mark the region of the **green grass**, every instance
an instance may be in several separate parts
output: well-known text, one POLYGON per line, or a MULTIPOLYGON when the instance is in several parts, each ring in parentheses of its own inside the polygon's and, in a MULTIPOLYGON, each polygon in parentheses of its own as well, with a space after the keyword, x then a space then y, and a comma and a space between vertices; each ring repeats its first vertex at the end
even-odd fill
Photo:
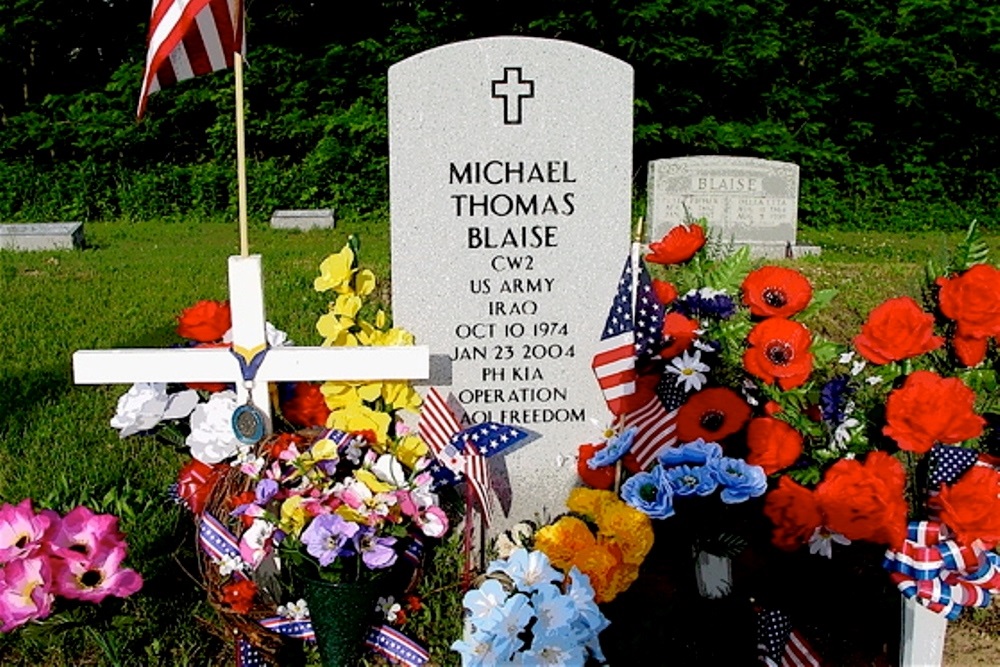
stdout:
MULTIPOLYGON (((195 577, 193 521, 168 501, 166 490, 186 456, 149 438, 119 439, 109 423, 117 398, 127 387, 74 386, 70 362, 74 350, 131 347, 164 347, 176 342, 175 315, 199 299, 226 299, 226 257, 239 252, 236 225, 95 223, 86 225, 87 249, 79 251, 20 253, 0 252, 0 502, 15 503, 29 496, 39 505, 64 511, 81 502, 120 515, 131 546, 128 564, 142 572, 147 586, 131 599, 84 606, 41 626, 27 628, 0 638, 0 663, 7 665, 231 665, 231 651, 195 577)), ((839 297, 809 324, 833 340, 848 341, 872 307, 888 296, 916 292, 923 261, 940 255, 958 235, 810 232, 802 240, 824 246, 823 255, 794 261, 820 288, 838 287, 839 297)), ((263 256, 267 317, 299 344, 319 344, 313 325, 327 305, 327 297, 311 289, 321 259, 342 247, 349 233, 361 236, 361 261, 383 279, 388 273, 388 224, 382 218, 340 222, 337 229, 303 233, 279 231, 260 226, 250 230, 251 252, 263 256)), ((427 611, 422 622, 440 659, 460 627, 454 610, 455 595, 445 595, 427 611)), ((429 585, 444 589, 454 561, 440 564, 429 585)), ((387 301, 387 281, 383 280, 379 295, 387 301)))

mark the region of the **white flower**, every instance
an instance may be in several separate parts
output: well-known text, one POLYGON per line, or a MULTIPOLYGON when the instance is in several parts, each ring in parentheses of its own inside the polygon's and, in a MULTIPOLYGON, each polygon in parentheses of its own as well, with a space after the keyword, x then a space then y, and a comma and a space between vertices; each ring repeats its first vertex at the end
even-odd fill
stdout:
POLYGON ((405 487, 407 479, 405 471, 397 458, 390 454, 382 454, 371 468, 372 473, 381 481, 399 488, 405 487))
POLYGON ((228 389, 212 395, 207 403, 198 404, 192 413, 190 420, 191 432, 186 441, 194 458, 209 465, 215 464, 235 455, 239 450, 240 443, 232 427, 232 416, 238 405, 235 392, 228 389))
POLYGON ((682 356, 676 357, 671 361, 671 365, 667 366, 666 370, 677 375, 677 385, 683 385, 685 392, 698 391, 708 378, 703 374, 711 369, 701 361, 701 352, 696 350, 693 355, 684 350, 682 356))
POLYGON ((276 610, 279 616, 293 620, 306 620, 309 616, 309 612, 307 604, 304 599, 299 599, 298 601, 289 603, 285 605, 279 605, 276 610))
POLYGON ((266 547, 274 531, 274 525, 263 519, 255 519, 250 527, 244 531, 239 544, 240 553, 243 560, 255 569, 262 561, 266 553, 266 547))
POLYGON ((113 428, 120 429, 120 437, 124 438, 139 432, 150 430, 164 419, 180 419, 188 416, 198 402, 197 391, 187 390, 173 394, 167 394, 165 383, 141 383, 135 384, 124 394, 118 400, 116 413, 110 423, 113 428))
POLYGON ((838 359, 838 363, 846 365, 849 364, 853 359, 855 354, 854 351, 848 351, 843 353, 842 353, 838 359))
POLYGON ((867 364, 866 360, 860 359, 862 360, 857 360, 852 363, 851 374, 852 376, 856 376, 863 371, 867 364))
POLYGON ((852 436, 852 429, 856 428, 861 423, 856 418, 849 417, 839 424, 834 431, 831 444, 831 449, 845 449, 852 436))
POLYGON ((809 550, 811 554, 818 554, 832 560, 832 544, 835 542, 842 545, 849 545, 852 541, 843 535, 832 531, 822 526, 818 526, 814 531, 809 540, 809 550))
POLYGON ((519 522, 513 526, 507 531, 498 535, 494 542, 494 547, 499 559, 508 559, 515 549, 522 548, 526 548, 535 531, 534 525, 528 522, 519 522))
POLYGON ((392 596, 378 598, 377 607, 379 613, 383 614, 387 621, 392 622, 396 620, 398 614, 401 610, 401 605, 395 602, 392 596))
POLYGON ((222 556, 217 564, 219 569, 220 575, 227 576, 237 571, 243 571, 247 564, 237 556, 225 554, 222 556))
POLYGON ((881 383, 884 380, 879 376, 868 376, 865 380, 869 385, 873 386, 881 383))

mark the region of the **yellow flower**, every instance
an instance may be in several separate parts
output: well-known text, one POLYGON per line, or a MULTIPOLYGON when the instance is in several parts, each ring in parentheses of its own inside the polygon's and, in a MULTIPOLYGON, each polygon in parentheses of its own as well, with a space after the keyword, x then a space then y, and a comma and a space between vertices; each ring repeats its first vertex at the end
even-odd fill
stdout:
POLYGON ((303 497, 295 495, 287 498, 281 505, 280 512, 279 528, 289 535, 297 537, 304 528, 306 520, 306 514, 303 505, 303 497))
POLYGON ((346 245, 341 251, 331 255, 324 259, 320 266, 321 275, 314 280, 314 289, 320 292, 332 290, 342 293, 350 290, 350 281, 354 273, 353 267, 354 259, 354 254, 350 247, 346 245))
POLYGON ((354 472, 354 476, 366 486, 374 493, 387 493, 396 489, 395 487, 378 479, 370 470, 360 469, 354 472))
POLYGON ((369 517, 365 514, 353 509, 347 505, 340 505, 334 512, 346 520, 356 523, 366 525, 369 523, 369 517))
POLYGON ((383 381, 381 389, 381 395, 389 409, 396 410, 407 410, 416 413, 421 403, 421 398, 418 392, 406 381, 383 381))
POLYGON ((323 346, 356 346, 358 343, 356 336, 350 330, 355 324, 353 320, 341 317, 331 312, 321 315, 318 319, 316 325, 317 332, 324 337, 323 346))
POLYGON ((412 333, 404 329, 398 328, 393 328, 386 331, 376 331, 372 336, 372 344, 383 346, 405 346, 414 344, 414 338, 412 333))
POLYGON ((332 410, 336 410, 377 400, 382 392, 381 382, 376 381, 368 382, 334 381, 328 381, 321 385, 320 390, 328 407, 332 410))
POLYGON ((402 437, 397 444, 394 453, 401 463, 411 469, 415 467, 417 462, 421 457, 426 456, 429 451, 428 445, 417 435, 408 434, 402 437))
POLYGON ((372 431, 376 434, 377 442, 383 444, 387 441, 389 427, 391 423, 391 418, 389 414, 375 411, 363 405, 349 405, 337 410, 332 411, 325 426, 347 432, 372 431))
POLYGON ((595 591, 595 601, 599 603, 609 602, 622 590, 621 586, 626 577, 620 571, 625 567, 622 560, 620 548, 613 544, 604 542, 595 542, 594 544, 578 552, 571 563, 580 569, 580 571, 588 576, 595 591))
POLYGON ((598 522, 599 535, 615 542, 622 548, 625 563, 637 566, 641 564, 651 549, 654 541, 654 535, 651 519, 645 514, 629 506, 623 502, 618 503, 604 507, 598 522))
POLYGON ((367 269, 363 269, 358 271, 355 277, 355 290, 358 295, 365 296, 373 292, 376 285, 376 279, 374 273, 367 269))
POLYGON ((596 522, 602 507, 610 501, 617 500, 617 496, 613 492, 593 489, 586 487, 576 487, 571 490, 566 503, 570 511, 584 516, 596 522))
POLYGON ((349 293, 343 293, 338 295, 331 308, 331 312, 335 315, 354 321, 363 304, 362 300, 359 296, 349 293))
POLYGON ((554 523, 543 527, 536 532, 535 537, 534 547, 547 555, 555 567, 564 571, 569 570, 577 554, 594 545, 596 541, 590 529, 584 521, 572 516, 563 516, 554 523))

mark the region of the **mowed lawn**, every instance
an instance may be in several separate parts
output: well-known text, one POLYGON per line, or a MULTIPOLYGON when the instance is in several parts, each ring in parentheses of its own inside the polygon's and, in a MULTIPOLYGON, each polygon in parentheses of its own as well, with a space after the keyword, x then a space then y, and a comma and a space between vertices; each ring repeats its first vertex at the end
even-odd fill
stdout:
MULTIPOLYGON (((171 664, 232 664, 232 652, 197 581, 192 519, 171 502, 166 489, 187 457, 150 437, 120 439, 108 423, 126 386, 74 386, 70 361, 74 350, 168 346, 180 341, 174 332, 176 314, 199 299, 227 299, 227 257, 239 251, 236 225, 192 223, 87 223, 85 250, 21 253, 0 251, 0 502, 13 503, 32 497, 38 506, 65 511, 80 503, 120 516, 131 547, 128 565, 141 571, 147 583, 133 598, 83 606, 40 626, 31 626, 0 638, 0 665, 171 664)), ((824 247, 822 256, 791 261, 820 288, 836 287, 841 292, 831 305, 807 323, 824 336, 845 342, 854 335, 870 309, 889 296, 919 295, 923 265, 928 258, 942 259, 961 234, 906 234, 805 231, 799 240, 824 247)), ((371 268, 382 281, 377 293, 388 306, 389 233, 387 220, 379 218, 339 221, 336 230, 289 232, 256 225, 250 231, 250 253, 263 255, 267 318, 300 345, 320 344, 314 321, 327 309, 328 297, 311 289, 321 260, 342 247, 350 233, 361 237, 361 265, 371 268)), ((609 298, 588 306, 605 310, 611 302, 609 298)), ((443 647, 457 637, 441 637, 436 643, 443 647)), ((986 235, 992 247, 1000 237, 986 235)))

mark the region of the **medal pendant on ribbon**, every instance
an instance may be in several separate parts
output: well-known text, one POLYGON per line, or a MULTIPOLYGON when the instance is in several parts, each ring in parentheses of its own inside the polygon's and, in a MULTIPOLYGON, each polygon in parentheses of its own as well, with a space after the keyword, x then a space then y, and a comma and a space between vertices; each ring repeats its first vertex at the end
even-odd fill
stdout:
POLYGON ((265 414, 249 401, 245 404, 238 406, 232 415, 232 428, 238 440, 246 444, 255 444, 262 440, 267 430, 267 422, 265 414))

